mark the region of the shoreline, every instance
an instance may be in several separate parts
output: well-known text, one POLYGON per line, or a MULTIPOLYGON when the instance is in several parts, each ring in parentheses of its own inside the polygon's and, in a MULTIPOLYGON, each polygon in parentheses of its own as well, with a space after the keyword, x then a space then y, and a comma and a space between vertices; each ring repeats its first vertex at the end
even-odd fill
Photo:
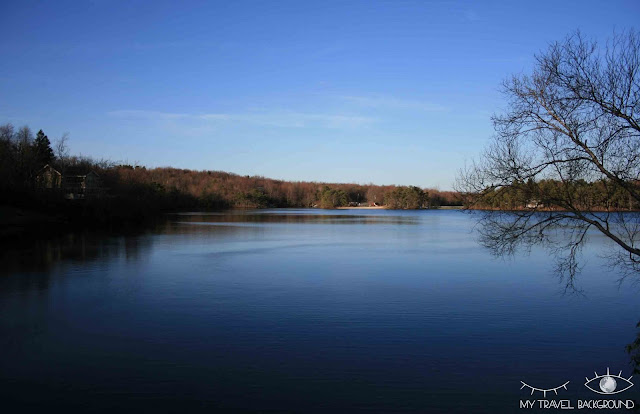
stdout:
POLYGON ((367 207, 337 207, 334 209, 341 210, 347 210, 351 209, 358 210, 374 210, 385 209, 385 207, 381 206, 375 206, 371 207, 369 206, 367 207))
POLYGON ((392 211, 394 210, 398 211, 405 210, 460 210, 464 208, 463 206, 440 206, 431 208, 409 209, 393 209, 387 208, 383 206, 377 206, 373 207, 337 207, 334 209, 341 210, 388 210, 392 211))

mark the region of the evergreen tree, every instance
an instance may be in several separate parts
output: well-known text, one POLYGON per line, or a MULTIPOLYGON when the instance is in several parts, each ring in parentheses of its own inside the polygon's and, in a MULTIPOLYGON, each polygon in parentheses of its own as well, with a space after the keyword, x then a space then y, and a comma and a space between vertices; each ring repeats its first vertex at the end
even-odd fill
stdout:
POLYGON ((418 209, 423 208, 428 199, 428 194, 418 187, 414 186, 404 186, 402 187, 398 187, 385 195, 385 206, 390 209, 418 209))
POLYGON ((325 185, 320 194, 320 208, 331 209, 338 207, 346 206, 348 203, 348 198, 346 192, 340 189, 333 189, 325 185))
POLYGON ((42 130, 39 130, 36 136, 33 146, 35 155, 35 159, 37 163, 39 168, 53 161, 54 157, 54 153, 49 140, 42 130))

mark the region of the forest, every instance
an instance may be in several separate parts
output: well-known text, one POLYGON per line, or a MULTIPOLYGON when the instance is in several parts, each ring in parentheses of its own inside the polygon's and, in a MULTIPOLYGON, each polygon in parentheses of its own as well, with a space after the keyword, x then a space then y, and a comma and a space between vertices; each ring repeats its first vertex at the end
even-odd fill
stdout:
POLYGON ((435 208, 439 206, 462 205, 457 192, 389 185, 330 183, 276 180, 259 176, 246 176, 214 170, 199 171, 166 167, 152 168, 70 155, 65 136, 53 144, 41 129, 35 135, 27 125, 18 129, 10 124, 0 125, 0 172, 4 178, 0 182, 0 202, 5 205, 58 210, 73 209, 75 214, 87 215, 92 218, 99 216, 140 217, 153 211, 175 211, 193 209, 212 210, 234 208, 267 208, 280 207, 311 208, 331 208, 355 206, 379 206, 395 209, 435 208), (94 172, 100 179, 100 191, 78 203, 70 203, 63 188, 50 188, 42 183, 41 171, 48 164, 63 177, 94 172))

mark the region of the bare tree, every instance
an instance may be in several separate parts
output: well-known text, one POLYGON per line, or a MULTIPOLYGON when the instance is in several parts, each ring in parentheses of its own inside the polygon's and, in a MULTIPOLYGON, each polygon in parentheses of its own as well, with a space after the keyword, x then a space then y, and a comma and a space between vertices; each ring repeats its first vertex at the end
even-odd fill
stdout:
POLYGON ((15 136, 15 130, 13 125, 9 123, 0 126, 0 176, 3 178, 0 181, 0 191, 5 195, 11 187, 12 188, 16 181, 17 171, 16 165, 15 136))
POLYGON ((0 125, 0 142, 8 144, 12 143, 15 134, 14 127, 11 123, 6 123, 8 124, 0 125))
POLYGON ((34 138, 33 133, 29 127, 26 125, 18 129, 18 130, 14 135, 14 144, 17 151, 17 155, 16 159, 17 163, 18 177, 17 179, 23 187, 27 188, 31 184, 35 168, 35 152, 33 149, 34 138))
POLYGON ((464 192, 470 207, 496 206, 495 201, 506 194, 517 197, 510 207, 520 206, 509 213, 502 211, 482 213, 480 229, 482 241, 497 254, 513 253, 516 247, 544 243, 559 253, 559 270, 574 275, 578 268, 578 255, 591 230, 595 229, 615 243, 615 264, 633 273, 640 269, 640 222, 637 214, 622 212, 621 204, 611 200, 623 198, 631 209, 640 205, 640 101, 640 39, 636 31, 615 34, 602 48, 594 41, 586 39, 578 32, 560 42, 552 43, 545 52, 536 56, 532 74, 514 76, 504 82, 503 91, 508 103, 508 110, 492 118, 496 134, 480 160, 461 171, 457 184, 458 190, 464 192))
POLYGON ((60 166, 64 170, 69 161, 70 155, 68 145, 69 134, 66 131, 60 138, 56 140, 55 145, 54 152, 60 166))
POLYGON ((25 125, 18 130, 15 135, 16 145, 19 147, 29 147, 32 143, 34 139, 33 133, 29 127, 25 125))

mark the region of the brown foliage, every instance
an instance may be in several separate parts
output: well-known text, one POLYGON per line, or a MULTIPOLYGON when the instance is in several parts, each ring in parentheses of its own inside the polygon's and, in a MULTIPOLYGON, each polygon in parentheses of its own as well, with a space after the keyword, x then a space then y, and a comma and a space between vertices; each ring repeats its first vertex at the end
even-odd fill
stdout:
MULTIPOLYGON (((219 171, 200 171, 171 168, 157 168, 151 169, 121 165, 105 170, 103 173, 110 178, 111 185, 114 192, 139 191, 140 187, 151 188, 161 194, 183 194, 199 201, 197 206, 205 208, 221 208, 228 207, 251 208, 278 207, 312 207, 320 204, 323 189, 327 186, 336 191, 345 192, 348 203, 369 204, 375 203, 382 204, 385 196, 396 188, 395 186, 364 185, 275 180, 259 176, 245 176, 219 171)), ((427 189, 434 206, 443 205, 458 205, 459 198, 456 192, 427 189)))

